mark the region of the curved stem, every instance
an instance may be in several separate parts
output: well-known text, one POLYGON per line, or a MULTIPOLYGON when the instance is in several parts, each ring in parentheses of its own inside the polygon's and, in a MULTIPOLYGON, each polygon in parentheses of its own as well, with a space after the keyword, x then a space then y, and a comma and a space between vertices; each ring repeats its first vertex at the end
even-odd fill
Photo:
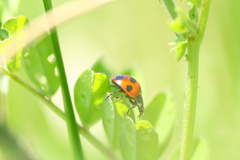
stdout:
MULTIPOLYGON (((59 109, 56 105, 52 103, 51 99, 48 98, 42 95, 37 91, 33 88, 27 84, 25 82, 15 75, 2 68, 3 69, 1 69, 4 74, 8 76, 13 80, 35 95, 41 100, 55 113, 66 122, 66 118, 67 120, 65 113, 59 109)), ((106 147, 89 132, 89 130, 78 124, 78 132, 84 137, 95 147, 109 159, 112 160, 117 160, 117 158, 115 154, 109 149, 106 147)))

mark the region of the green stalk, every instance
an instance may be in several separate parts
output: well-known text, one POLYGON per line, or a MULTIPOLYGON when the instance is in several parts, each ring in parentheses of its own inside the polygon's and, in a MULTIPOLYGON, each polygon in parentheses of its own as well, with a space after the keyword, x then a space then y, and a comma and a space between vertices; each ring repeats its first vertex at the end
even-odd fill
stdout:
MULTIPOLYGON (((175 4, 173 0, 162 0, 162 2, 167 10, 171 18, 172 20, 173 18, 173 20, 177 18, 178 14, 177 16, 176 8, 175 4)), ((179 39, 180 40, 184 42, 186 39, 184 34, 179 33, 175 33, 175 34, 179 39)))
POLYGON ((181 140, 182 138, 181 150, 180 159, 183 160, 189 160, 191 156, 192 147, 193 139, 193 134, 195 117, 196 103, 197 98, 198 78, 198 70, 199 50, 199 45, 195 43, 190 43, 188 47, 188 67, 187 80, 185 88, 185 97, 184 112, 182 134, 181 140))
POLYGON ((185 88, 185 95, 184 114, 183 121, 182 136, 181 151, 180 156, 180 160, 189 160, 191 157, 192 153, 193 135, 195 118, 195 114, 197 98, 198 81, 199 53, 200 48, 204 35, 205 32, 210 5, 211 0, 205 0, 202 5, 200 19, 198 27, 197 35, 193 39, 189 39, 188 54, 187 58, 188 60, 188 65, 187 82, 185 88))
MULTIPOLYGON (((187 59, 188 63, 187 80, 185 88, 185 95, 183 123, 182 133, 182 137, 180 156, 180 160, 188 160, 191 158, 192 152, 193 136, 195 117, 195 113, 197 100, 198 78, 199 56, 199 52, 200 48, 204 35, 205 32, 210 5, 211 0, 204 0, 200 9, 201 13, 199 22, 197 28, 196 35, 192 36, 193 37, 188 37, 188 44, 189 42, 188 49, 187 59)), ((172 19, 175 19, 177 16, 175 9, 176 8, 174 2, 171 0, 164 0, 161 2, 163 2, 172 19)), ((175 34, 177 35, 179 39, 186 37, 182 34, 175 34)))
MULTIPOLYGON (((78 134, 78 130, 76 120, 74 113, 73 107, 69 91, 66 75, 62 57, 61 51, 59 43, 58 36, 56 28, 53 28, 51 31, 51 36, 55 52, 55 55, 61 84, 62 94, 64 105, 64 107, 67 119, 66 120, 67 125, 70 144, 72 146, 74 158, 77 160, 85 160, 81 144, 80 137, 78 134)), ((51 0, 43 0, 44 5, 45 9, 46 12, 52 9, 52 5, 51 0)), ((48 19, 50 24, 50 21, 54 21, 54 19, 48 19)))
POLYGON ((177 14, 175 10, 175 6, 176 7, 174 2, 171 0, 162 0, 162 2, 167 10, 172 20, 173 19, 174 20, 177 16, 177 14))

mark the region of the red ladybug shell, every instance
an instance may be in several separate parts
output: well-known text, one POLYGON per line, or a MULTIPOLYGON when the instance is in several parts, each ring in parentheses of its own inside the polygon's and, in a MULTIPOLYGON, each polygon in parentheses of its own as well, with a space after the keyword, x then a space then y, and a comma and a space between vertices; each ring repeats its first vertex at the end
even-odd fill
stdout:
POLYGON ((119 87, 130 97, 135 98, 139 96, 140 94, 141 96, 141 89, 140 85, 133 77, 126 75, 118 75, 113 77, 112 76, 111 81, 114 83, 119 87))

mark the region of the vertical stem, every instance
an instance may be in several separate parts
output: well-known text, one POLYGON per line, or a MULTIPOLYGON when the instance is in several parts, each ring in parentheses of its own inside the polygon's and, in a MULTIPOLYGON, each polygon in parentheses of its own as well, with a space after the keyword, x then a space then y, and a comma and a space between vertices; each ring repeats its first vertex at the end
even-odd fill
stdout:
POLYGON ((7 97, 8 81, 8 77, 1 72, 0 73, 0 126, 4 126, 6 124, 5 120, 6 122, 6 117, 7 101, 7 97))
POLYGON ((189 160, 191 155, 193 139, 193 134, 195 118, 196 103, 197 99, 198 79, 198 69, 199 45, 195 43, 191 44, 189 44, 188 49, 188 67, 187 80, 185 88, 185 96, 184 113, 182 131, 182 137, 181 150, 180 159, 183 160, 189 160))
POLYGON ((187 82, 185 88, 185 99, 184 110, 182 137, 180 160, 188 160, 191 158, 192 152, 193 136, 195 117, 196 104, 197 100, 198 78, 198 68, 199 52, 200 48, 204 35, 208 18, 210 5, 211 0, 204 0, 202 4, 201 11, 200 19, 199 21, 197 34, 192 41, 190 40, 189 39, 188 54, 188 65, 187 82))
MULTIPOLYGON (((202 42, 206 27, 209 12, 210 4, 211 0, 203 0, 202 6, 199 9, 201 13, 196 33, 198 33, 192 37, 187 37, 189 43, 188 48, 188 53, 187 57, 188 63, 187 80, 185 88, 185 94, 184 113, 182 131, 182 137, 180 159, 183 160, 189 160, 191 157, 192 152, 193 136, 195 116, 196 104, 197 100, 198 78, 198 68, 199 52, 200 46, 202 42)), ((174 19, 178 16, 175 10, 175 5, 173 1, 174 0, 162 0, 168 12, 172 19, 174 19)), ((187 35, 176 33, 176 37, 177 36, 179 40, 183 41, 187 35)))
MULTIPOLYGON (((84 157, 82 148, 80 140, 80 136, 78 134, 78 129, 74 113, 73 108, 73 107, 70 95, 64 66, 62 56, 60 47, 58 39, 58 36, 56 28, 52 28, 50 37, 51 36, 55 52, 55 55, 61 84, 62 94, 63 99, 64 103, 64 107, 66 116, 66 121, 67 125, 70 144, 72 146, 74 157, 77 160, 84 160, 84 157)), ((48 11, 52 9, 52 5, 51 0, 43 0, 45 11, 48 11)), ((48 21, 54 21, 54 19, 48 19, 48 21)))

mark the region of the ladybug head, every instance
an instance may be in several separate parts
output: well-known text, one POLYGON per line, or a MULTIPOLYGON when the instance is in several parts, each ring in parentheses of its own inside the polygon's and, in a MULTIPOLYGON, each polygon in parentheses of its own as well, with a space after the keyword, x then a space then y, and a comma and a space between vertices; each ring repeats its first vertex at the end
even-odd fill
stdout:
POLYGON ((144 107, 143 100, 141 95, 139 95, 136 100, 136 104, 138 107, 139 112, 140 114, 138 116, 139 119, 144 113, 144 107))

